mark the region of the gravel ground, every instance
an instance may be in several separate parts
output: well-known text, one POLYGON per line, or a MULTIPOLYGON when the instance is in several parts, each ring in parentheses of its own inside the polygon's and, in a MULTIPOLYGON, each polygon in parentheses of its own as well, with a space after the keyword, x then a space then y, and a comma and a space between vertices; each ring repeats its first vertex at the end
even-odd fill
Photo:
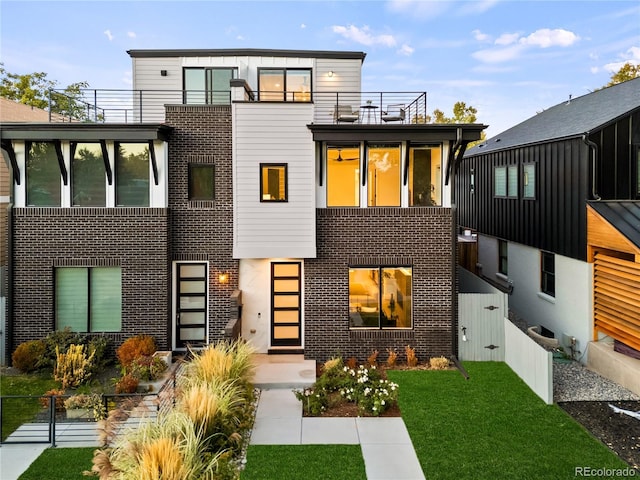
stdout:
POLYGON ((615 413, 610 405, 632 412, 640 412, 640 396, 593 372, 576 362, 564 363, 554 362, 554 399, 556 403, 595 437, 606 445, 631 466, 640 469, 640 420, 624 413, 615 413))

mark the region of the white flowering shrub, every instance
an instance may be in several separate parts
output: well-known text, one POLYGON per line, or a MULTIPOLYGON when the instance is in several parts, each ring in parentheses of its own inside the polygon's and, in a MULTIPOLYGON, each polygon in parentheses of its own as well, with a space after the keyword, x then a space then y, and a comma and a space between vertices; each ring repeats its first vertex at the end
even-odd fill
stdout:
POLYGON ((302 402, 305 413, 309 415, 319 415, 332 406, 345 401, 357 404, 360 415, 378 416, 397 403, 398 393, 398 385, 383 378, 381 372, 374 366, 367 367, 360 365, 356 370, 347 366, 342 366, 325 371, 312 388, 301 390, 294 390, 296 397, 302 402))

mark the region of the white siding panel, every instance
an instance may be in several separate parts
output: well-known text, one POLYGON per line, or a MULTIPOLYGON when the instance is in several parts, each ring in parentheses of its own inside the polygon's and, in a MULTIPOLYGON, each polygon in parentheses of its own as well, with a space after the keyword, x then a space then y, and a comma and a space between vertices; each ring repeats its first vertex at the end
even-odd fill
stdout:
POLYGON ((150 58, 137 57, 133 59, 133 88, 136 92, 133 99, 133 118, 139 120, 140 101, 142 101, 142 121, 146 122, 157 121, 165 121, 165 104, 182 104, 182 70, 179 58, 175 57, 150 58), (161 75, 162 70, 168 71, 166 76, 161 75), (140 93, 143 99, 139 98, 140 93))
POLYGON ((272 103, 240 103, 233 105, 234 235, 234 258, 270 258, 281 257, 314 258, 316 254, 315 236, 315 196, 314 181, 315 169, 314 144, 307 124, 312 122, 313 104, 272 103), (286 163, 288 173, 288 203, 260 202, 260 163, 286 163))

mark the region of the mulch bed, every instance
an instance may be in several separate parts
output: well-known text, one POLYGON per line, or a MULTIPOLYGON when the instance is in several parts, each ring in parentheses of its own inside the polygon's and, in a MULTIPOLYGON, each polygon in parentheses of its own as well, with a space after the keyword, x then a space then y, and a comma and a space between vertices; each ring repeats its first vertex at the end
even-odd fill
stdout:
POLYGON ((608 406, 610 404, 620 408, 634 412, 640 411, 640 401, 578 401, 574 402, 561 402, 557 404, 583 426, 595 437, 610 448, 622 459, 634 467, 640 469, 640 420, 622 413, 616 413, 608 406))

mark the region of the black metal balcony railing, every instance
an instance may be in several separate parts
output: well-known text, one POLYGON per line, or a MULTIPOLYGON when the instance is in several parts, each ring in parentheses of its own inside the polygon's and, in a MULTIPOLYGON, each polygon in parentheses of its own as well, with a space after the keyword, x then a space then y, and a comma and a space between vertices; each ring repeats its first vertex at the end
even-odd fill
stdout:
MULTIPOLYGON (((76 95, 70 96, 59 90, 50 90, 49 101, 50 122, 144 123, 160 123, 165 121, 165 105, 187 104, 192 105, 230 105, 233 98, 230 91, 140 90, 82 89, 76 95)), ((292 92, 253 92, 246 90, 242 101, 270 104, 276 102, 313 103, 315 124, 351 123, 378 124, 388 123, 401 124, 424 123, 427 113, 426 92, 307 92, 303 94, 292 92)))

